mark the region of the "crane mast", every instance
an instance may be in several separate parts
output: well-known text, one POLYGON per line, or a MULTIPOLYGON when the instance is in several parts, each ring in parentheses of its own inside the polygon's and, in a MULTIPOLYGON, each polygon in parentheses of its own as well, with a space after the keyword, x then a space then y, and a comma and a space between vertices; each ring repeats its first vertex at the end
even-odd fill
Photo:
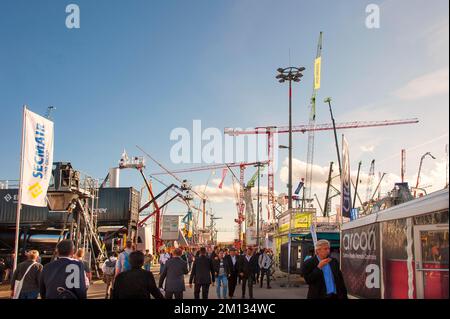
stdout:
POLYGON ((366 201, 369 205, 369 202, 371 198, 373 185, 375 173, 375 161, 374 158, 371 162, 368 178, 366 193, 366 201))
MULTIPOLYGON (((311 99, 310 104, 309 127, 314 127, 315 123, 316 113, 316 98, 317 92, 320 87, 321 58, 322 51, 322 47, 323 35, 321 31, 320 33, 317 48, 316 56, 315 61, 314 76, 313 91, 311 99)), ((314 158, 314 149, 315 131, 311 129, 308 133, 307 163, 306 168, 305 193, 305 199, 311 198, 312 174, 312 170, 314 158)))

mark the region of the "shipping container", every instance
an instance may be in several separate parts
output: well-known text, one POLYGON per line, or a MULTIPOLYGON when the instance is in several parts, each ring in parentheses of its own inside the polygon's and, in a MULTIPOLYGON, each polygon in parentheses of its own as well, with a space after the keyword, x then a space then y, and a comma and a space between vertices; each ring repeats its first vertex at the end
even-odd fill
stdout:
MULTIPOLYGON (((38 207, 23 205, 22 207, 21 214, 20 225, 24 227, 53 227, 57 228, 62 226, 65 222, 70 223, 72 220, 72 216, 64 212, 57 212, 49 211, 48 207, 38 207)), ((0 189, 0 227, 15 227, 16 219, 18 196, 18 189, 0 189)))
MULTIPOLYGON (((99 188, 98 212, 98 226, 113 226, 136 227, 138 222, 140 202, 140 194, 135 188, 99 188)), ((22 205, 20 226, 27 227, 45 226, 50 227, 61 227, 66 221, 68 226, 72 219, 72 215, 65 212, 51 211, 46 207, 37 207, 22 205)), ((18 189, 0 189, 0 226, 5 227, 14 227, 16 222, 16 216, 18 189)))
MULTIPOLYGON (((14 226, 16 222, 16 218, 18 197, 18 189, 0 189, 0 225, 5 226, 14 226)), ((44 223, 47 219, 48 215, 48 207, 37 207, 24 205, 22 206, 20 223, 24 226, 29 225, 40 225, 44 223)))
POLYGON ((97 220, 98 226, 115 226, 136 227, 138 222, 140 202, 140 194, 135 188, 99 188, 98 211, 99 211, 97 220))

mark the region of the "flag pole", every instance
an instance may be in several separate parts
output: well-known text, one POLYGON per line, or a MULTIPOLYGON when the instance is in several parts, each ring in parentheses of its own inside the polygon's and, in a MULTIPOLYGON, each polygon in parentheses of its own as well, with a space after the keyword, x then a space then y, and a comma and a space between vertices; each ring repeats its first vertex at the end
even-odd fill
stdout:
POLYGON ((27 107, 24 104, 23 109, 22 134, 21 146, 20 159, 20 176, 19 183, 18 198, 16 216, 16 221, 15 242, 14 255, 13 272, 17 268, 18 256, 19 245, 20 237, 19 239, 20 229, 20 217, 22 205, 22 196, 23 166, 24 144, 25 133, 26 127, 26 120, 25 116, 27 107))

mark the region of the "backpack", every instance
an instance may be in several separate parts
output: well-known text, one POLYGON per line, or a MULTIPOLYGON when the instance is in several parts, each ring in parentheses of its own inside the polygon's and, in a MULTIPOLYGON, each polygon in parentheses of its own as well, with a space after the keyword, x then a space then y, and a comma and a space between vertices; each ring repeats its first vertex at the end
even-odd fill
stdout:
POLYGON ((57 289, 57 293, 58 295, 57 299, 79 299, 77 295, 71 291, 67 289, 62 287, 58 287, 57 289))
POLYGON ((116 261, 107 260, 105 263, 105 270, 104 274, 107 275, 114 275, 115 271, 115 269, 116 261))
POLYGON ((124 255, 122 268, 122 272, 127 271, 131 269, 131 266, 129 262, 129 255, 128 253, 124 251, 123 254, 124 255))

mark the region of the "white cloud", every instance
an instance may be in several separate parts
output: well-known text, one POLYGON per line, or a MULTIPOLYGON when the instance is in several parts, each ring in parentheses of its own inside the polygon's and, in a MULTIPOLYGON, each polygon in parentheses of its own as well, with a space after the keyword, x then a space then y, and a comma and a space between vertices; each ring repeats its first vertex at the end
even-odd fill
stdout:
POLYGON ((448 67, 445 67, 436 71, 420 76, 410 81, 404 86, 396 90, 393 94, 397 97, 403 100, 411 100, 420 99, 437 95, 445 94, 449 94, 449 71, 448 67))
POLYGON ((375 148, 375 145, 363 145, 361 146, 360 147, 361 151, 366 152, 373 152, 375 148))
MULTIPOLYGON (((210 183, 214 186, 208 185, 205 189, 205 185, 199 185, 193 186, 193 190, 201 194, 205 194, 209 201, 219 203, 235 199, 235 193, 232 185, 223 185, 222 190, 218 186, 221 180, 222 179, 213 179, 210 183)), ((237 184, 236 187, 240 187, 237 184)))
POLYGON ((449 21, 448 16, 444 19, 438 21, 423 32, 421 36, 426 42, 426 46, 427 52, 429 57, 440 62, 448 61, 449 43, 448 41, 449 37, 449 21))
MULTIPOLYGON (((293 157, 292 163, 293 161, 293 184, 296 186, 301 179, 306 177, 306 162, 300 160, 293 157)), ((312 169, 313 173, 313 184, 318 184, 325 183, 328 177, 329 167, 324 167, 317 165, 313 165, 312 169)), ((288 159, 286 158, 283 162, 282 167, 279 174, 280 180, 284 183, 288 183, 288 159)), ((334 171, 337 171, 337 167, 335 164, 334 171)))

